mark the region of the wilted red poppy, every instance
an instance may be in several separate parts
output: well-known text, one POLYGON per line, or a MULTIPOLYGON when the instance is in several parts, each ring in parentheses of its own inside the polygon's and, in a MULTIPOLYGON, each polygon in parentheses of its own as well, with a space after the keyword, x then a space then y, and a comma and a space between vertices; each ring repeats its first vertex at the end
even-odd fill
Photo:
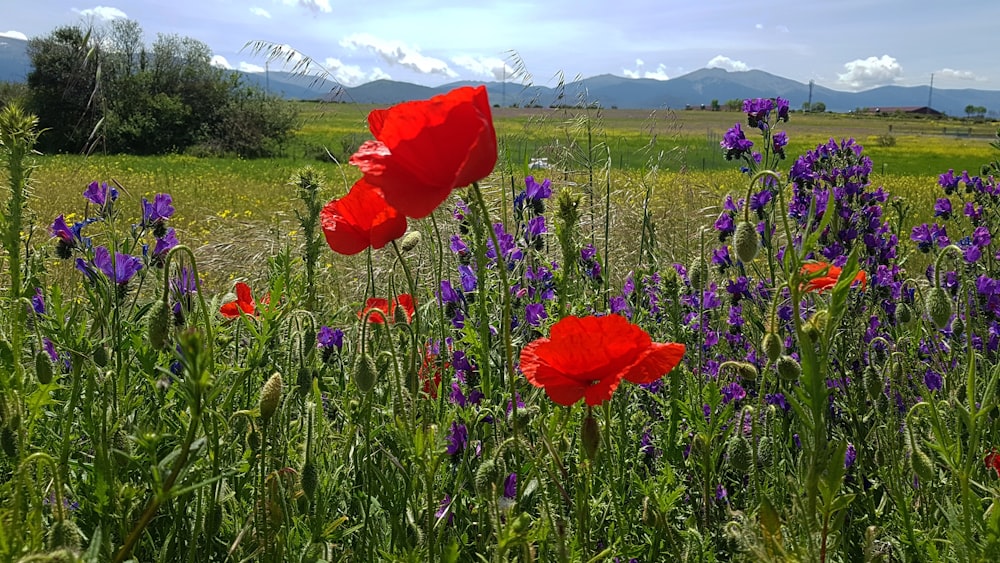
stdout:
POLYGON ((373 110, 368 117, 369 127, 376 140, 364 143, 350 159, 350 163, 359 167, 369 183, 381 189, 387 202, 407 217, 422 218, 431 214, 448 196, 453 189, 466 186, 488 176, 492 171, 497 161, 497 141, 486 89, 481 87, 462 87, 424 101, 405 102, 384 110, 373 110))
POLYGON ((526 345, 520 355, 521 369, 532 384, 545 389, 547 395, 556 403, 569 407, 583 397, 588 405, 595 406, 609 400, 622 379, 639 384, 653 382, 672 370, 680 361, 685 351, 684 344, 668 343, 654 343, 644 330, 618 315, 566 317, 552 326, 549 338, 540 338, 526 345))
POLYGON ((996 448, 993 448, 985 457, 984 462, 988 470, 989 469, 993 469, 996 473, 998 478, 1000 478, 1000 454, 998 454, 996 448))
MULTIPOLYGON (((803 290, 808 292, 813 291, 821 292, 828 289, 832 289, 836 284, 841 274, 842 269, 836 266, 823 262, 809 262, 802 265, 801 270, 801 274, 809 279, 803 284, 803 290)), ((866 287, 866 273, 860 270, 855 277, 854 282, 860 282, 863 288, 866 287)))
POLYGON ((356 254, 370 247, 378 249, 403 235, 407 225, 406 218, 386 202, 380 190, 363 179, 356 182, 344 197, 330 201, 320 213, 321 224, 327 243, 335 252, 346 255, 356 254))
POLYGON ((438 355, 428 347, 425 353, 422 364, 418 371, 418 376, 421 383, 422 392, 433 399, 437 399, 438 395, 438 391, 442 378, 442 372, 449 369, 451 365, 448 361, 441 362, 438 355))
POLYGON ((390 322, 394 322, 397 307, 401 307, 406 316, 407 324, 411 320, 415 310, 414 305, 414 300, 410 294, 401 294, 391 302, 385 298, 370 298, 366 301, 365 306, 358 314, 358 318, 364 318, 370 311, 375 310, 381 311, 384 315, 374 314, 368 316, 368 322, 375 324, 384 324, 383 315, 386 316, 390 322))
POLYGON ((220 307, 219 311, 222 316, 228 319, 238 318, 241 314, 256 315, 256 305, 250 287, 246 284, 242 282, 238 282, 235 287, 235 291, 237 296, 236 300, 224 304, 220 307))

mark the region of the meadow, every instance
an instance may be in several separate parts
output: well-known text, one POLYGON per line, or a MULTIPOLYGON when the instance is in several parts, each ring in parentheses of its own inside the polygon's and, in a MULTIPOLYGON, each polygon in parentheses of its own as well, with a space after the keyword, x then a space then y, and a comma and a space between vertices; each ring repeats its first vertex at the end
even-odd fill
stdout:
POLYGON ((794 113, 781 98, 745 100, 742 112, 490 108, 484 89, 461 88, 430 103, 394 105, 370 131, 364 120, 371 106, 302 104, 300 132, 277 159, 40 155, 31 151, 39 131, 14 105, 0 111, 0 145, 5 183, 0 341, 0 561, 560 561, 991 561, 1000 554, 1000 245, 997 124, 794 113))

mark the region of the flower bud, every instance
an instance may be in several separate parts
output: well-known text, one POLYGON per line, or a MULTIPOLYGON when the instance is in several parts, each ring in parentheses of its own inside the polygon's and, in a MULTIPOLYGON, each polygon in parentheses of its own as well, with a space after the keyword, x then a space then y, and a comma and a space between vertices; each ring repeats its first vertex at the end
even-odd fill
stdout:
POLYGON ((689 278, 692 288, 699 291, 703 290, 708 283, 709 273, 707 265, 701 257, 697 257, 691 264, 688 271, 689 278))
POLYGON ((759 249, 759 239, 755 228, 749 221, 740 221, 737 225, 735 230, 733 243, 736 254, 739 259, 746 264, 752 262, 757 256, 759 249))
POLYGON ((80 550, 81 544, 81 534, 79 528, 72 520, 66 519, 59 519, 53 523, 46 536, 46 543, 49 550, 64 548, 75 552, 80 550))
POLYGON ((275 413, 280 403, 283 385, 282 375, 278 372, 274 372, 265 383, 261 391, 259 404, 260 418, 266 423, 275 413))
POLYGON ((92 359, 97 366, 102 368, 107 366, 108 360, 109 360, 106 348, 103 344, 99 343, 95 345, 95 346, 92 352, 92 359))
POLYGON ((895 318, 897 325, 906 326, 913 320, 913 310, 907 303, 901 303, 896 306, 895 318))
POLYGON ((11 458, 15 458, 17 454, 17 445, 15 432, 8 426, 4 426, 0 432, 0 448, 7 457, 11 458))
POLYGON ((305 397, 312 390, 313 372, 308 366, 301 366, 298 371, 296 381, 297 390, 300 396, 305 397))
POLYGON ((310 460, 304 464, 300 475, 302 491, 310 501, 314 500, 315 492, 318 486, 318 471, 314 463, 310 460))
POLYGON ((48 354, 43 350, 39 350, 35 356, 35 368, 36 376, 40 384, 45 385, 51 383, 53 376, 53 368, 48 354))
POLYGON ((884 379, 875 367, 870 365, 865 368, 863 381, 869 400, 873 402, 877 401, 879 397, 883 392, 885 387, 884 379))
POLYGON ((961 318, 956 316, 955 320, 952 323, 952 333, 955 338, 961 338, 964 332, 964 322, 961 318))
POLYGON ((401 252, 409 252, 418 246, 421 241, 421 233, 418 231, 411 231, 404 236, 401 241, 401 252))
POLYGON ((911 441, 912 450, 910 459, 913 470, 919 478, 922 483, 928 483, 932 481, 936 473, 936 470, 933 462, 930 458, 918 445, 916 440, 911 441))
POLYGON ((928 316, 935 326, 939 329, 943 329, 947 324, 952 312, 952 306, 951 301, 944 289, 940 287, 932 287, 928 291, 925 301, 925 309, 928 316))
POLYGON ((783 379, 789 381, 795 381, 799 379, 801 372, 801 367, 795 359, 787 355, 782 355, 776 363, 776 368, 779 376, 783 379))
POLYGON ((170 320, 170 312, 168 304, 162 300, 158 300, 154 306, 148 318, 148 330, 147 334, 150 345, 157 350, 161 350, 166 346, 169 334, 170 320))
POLYGON ((735 362, 735 371, 744 379, 750 381, 755 381, 758 376, 758 371, 755 365, 748 362, 735 362))
POLYGON ((371 392, 376 382, 377 376, 377 372, 373 358, 367 352, 358 355, 354 368, 354 381, 360 391, 364 394, 371 392))
POLYGON ((588 415, 583 421, 581 438, 584 449, 588 459, 592 462, 595 460, 598 452, 601 437, 600 434, 600 429, 597 421, 592 415, 588 415))
POLYGON ((780 337, 772 331, 765 334, 762 340, 761 347, 765 353, 770 363, 776 362, 783 352, 783 344, 780 337))
POLYGON ((752 453, 749 441, 744 436, 739 436, 732 439, 728 444, 729 458, 729 463, 732 468, 739 473, 746 473, 752 463, 752 453))

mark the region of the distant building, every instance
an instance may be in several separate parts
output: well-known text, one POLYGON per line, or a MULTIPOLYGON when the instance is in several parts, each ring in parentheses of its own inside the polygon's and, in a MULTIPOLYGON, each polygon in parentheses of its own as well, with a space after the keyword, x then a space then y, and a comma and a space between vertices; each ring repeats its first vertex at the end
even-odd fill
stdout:
POLYGON ((944 113, 927 106, 886 106, 882 107, 872 107, 863 109, 863 113, 884 115, 901 114, 940 116, 944 116, 944 113))

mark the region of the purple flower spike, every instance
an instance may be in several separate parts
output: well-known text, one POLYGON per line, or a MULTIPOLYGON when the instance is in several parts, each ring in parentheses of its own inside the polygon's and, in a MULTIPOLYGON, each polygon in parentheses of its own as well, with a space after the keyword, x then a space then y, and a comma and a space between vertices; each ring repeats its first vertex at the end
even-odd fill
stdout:
POLYGON ((35 294, 31 298, 32 307, 35 313, 39 315, 43 315, 46 313, 46 309, 44 300, 44 296, 42 288, 36 286, 35 290, 35 294))
POLYGON ((94 263, 110 280, 119 285, 124 285, 143 267, 141 259, 137 257, 116 252, 114 260, 112 263, 110 252, 105 246, 95 248, 94 263))
POLYGON ((462 453, 468 444, 468 431, 466 425, 456 422, 452 422, 448 438, 448 445, 446 450, 448 454, 454 456, 462 453))

